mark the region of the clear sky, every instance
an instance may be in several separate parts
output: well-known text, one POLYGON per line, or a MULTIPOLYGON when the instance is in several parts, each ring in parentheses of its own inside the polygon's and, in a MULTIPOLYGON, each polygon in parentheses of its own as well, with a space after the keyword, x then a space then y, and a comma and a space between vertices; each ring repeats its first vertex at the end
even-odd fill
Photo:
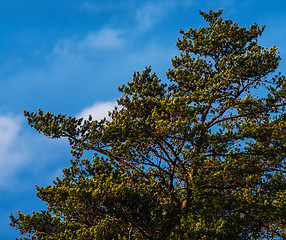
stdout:
POLYGON ((191 27, 195 28, 205 24, 198 12, 199 8, 204 11, 224 9, 223 18, 230 18, 241 26, 247 27, 256 21, 260 26, 266 25, 266 29, 259 42, 265 47, 278 46, 282 59, 279 70, 286 75, 286 0, 144 0, 100 0, 0 0, 0 153, 0 240, 9 240, 19 236, 18 232, 9 226, 9 213, 16 213, 20 208, 25 214, 46 207, 36 196, 35 185, 44 186, 51 183, 54 178, 61 175, 61 169, 69 165, 70 154, 67 140, 51 140, 39 134, 29 127, 23 115, 23 110, 35 111, 39 108, 56 114, 59 112, 74 116, 85 116, 92 112, 98 119, 114 106, 115 99, 120 96, 117 90, 118 86, 132 80, 133 71, 142 71, 145 66, 151 65, 153 70, 164 80, 166 70, 171 67, 170 59, 177 54, 176 43, 179 29, 187 30, 191 27))

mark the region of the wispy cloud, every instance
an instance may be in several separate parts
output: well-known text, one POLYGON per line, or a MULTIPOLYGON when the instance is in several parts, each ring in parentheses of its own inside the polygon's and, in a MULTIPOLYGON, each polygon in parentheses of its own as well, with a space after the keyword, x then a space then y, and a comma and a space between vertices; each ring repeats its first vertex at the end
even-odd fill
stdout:
POLYGON ((18 120, 13 118, 4 116, 0 116, 0 151, 2 152, 9 147, 14 140, 18 133, 20 128, 18 120))
POLYGON ((107 28, 103 29, 102 29, 98 32, 92 32, 87 35, 81 42, 79 42, 78 46, 80 49, 93 50, 107 50, 117 48, 119 48, 123 46, 124 42, 123 38, 121 36, 121 32, 117 30, 107 28))
POLYGON ((95 3, 87 0, 77 6, 79 10, 88 14, 97 14, 112 13, 111 23, 116 26, 119 22, 121 23, 127 22, 133 24, 135 31, 143 31, 147 30, 163 20, 168 14, 171 11, 178 7, 183 7, 189 5, 194 0, 183 0, 179 1, 173 0, 167 0, 169 1, 162 0, 150 1, 152 0, 143 1, 139 1, 129 0, 122 2, 113 2, 105 1, 101 3, 95 3), (123 17, 124 21, 122 22, 121 21, 123 17), (126 15, 122 14, 126 12, 126 15))
POLYGON ((151 1, 153 2, 148 2, 143 5, 145 6, 141 6, 136 13, 135 18, 140 29, 141 30, 146 30, 153 26, 154 24, 158 22, 164 17, 167 12, 168 8, 172 6, 173 5, 172 1, 162 1, 156 2, 151 1))
POLYGON ((143 1, 142 5, 139 7, 135 15, 135 17, 139 30, 147 30, 152 27, 156 24, 161 22, 167 17, 171 14, 168 14, 175 9, 186 7, 188 7, 193 4, 194 0, 180 0, 182 1, 171 0, 167 1, 163 0, 158 0, 160 1, 143 1))
POLYGON ((116 49, 120 49, 124 45, 125 41, 120 30, 113 29, 109 28, 104 28, 97 31, 90 32, 81 39, 66 38, 58 42, 58 43, 54 48, 54 53, 64 56, 70 56, 74 54, 78 54, 83 55, 93 53, 99 51, 107 51, 116 49))
POLYGON ((25 141, 20 137, 20 133, 21 121, 20 117, 13 117, 1 115, 0 118, 0 188, 1 188, 8 184, 9 181, 11 181, 11 177, 24 165, 26 164, 28 155, 28 151, 26 147, 25 141))

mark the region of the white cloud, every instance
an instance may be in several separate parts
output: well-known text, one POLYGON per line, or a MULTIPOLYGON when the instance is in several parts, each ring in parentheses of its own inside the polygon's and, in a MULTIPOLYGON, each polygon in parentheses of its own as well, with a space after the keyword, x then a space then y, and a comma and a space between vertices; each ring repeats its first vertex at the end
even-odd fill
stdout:
POLYGON ((17 120, 17 119, 10 118, 5 116, 0 116, 0 150, 1 152, 9 147, 13 142, 18 133, 20 128, 19 123, 17 120))
POLYGON ((20 138, 20 133, 21 119, 18 117, 0 116, 0 188, 7 184, 7 182, 11 180, 11 176, 22 166, 26 163, 26 161, 28 154, 25 144, 24 140, 20 138))
POLYGON ((122 36, 122 32, 118 30, 109 28, 104 28, 96 32, 90 32, 85 36, 81 39, 69 38, 64 39, 58 42, 58 43, 54 48, 54 54, 61 56, 70 58, 76 55, 79 56, 89 55, 90 53, 94 53, 100 51, 107 51, 116 49, 120 49, 124 44, 124 39, 122 36))
POLYGON ((142 4, 144 5, 139 7, 137 13, 136 11, 135 17, 138 26, 140 30, 146 30, 150 28, 154 25, 159 22, 163 19, 168 16, 168 12, 173 10, 175 8, 179 8, 188 7, 188 6, 193 4, 193 0, 182 0, 179 2, 175 0, 163 1, 165 0, 161 0, 159 1, 153 1, 145 2, 142 4))
POLYGON ((98 32, 92 32, 87 35, 78 45, 80 49, 95 50, 106 50, 110 49, 119 48, 123 45, 124 41, 120 35, 121 35, 120 31, 112 29, 107 28, 103 29, 102 29, 98 32))
POLYGON ((81 117, 87 120, 90 114, 94 120, 100 120, 104 118, 104 117, 108 118, 108 114, 109 110, 111 112, 117 104, 115 101, 109 101, 107 102, 98 102, 96 103, 90 107, 86 108, 81 112, 77 115, 77 117, 81 117))
POLYGON ((68 143, 67 139, 51 140, 42 134, 40 135, 33 130, 29 131, 24 127, 26 126, 30 129, 26 124, 23 124, 24 117, 18 116, 10 116, 0 115, 0 190, 19 191, 21 186, 21 191, 33 187, 36 183, 39 184, 51 181, 51 172, 53 178, 55 169, 63 168, 70 157, 68 143))
POLYGON ((157 22, 163 17, 166 10, 166 8, 170 3, 168 4, 169 1, 164 2, 149 2, 147 3, 136 12, 136 16, 135 17, 140 30, 146 30, 156 23, 157 22))

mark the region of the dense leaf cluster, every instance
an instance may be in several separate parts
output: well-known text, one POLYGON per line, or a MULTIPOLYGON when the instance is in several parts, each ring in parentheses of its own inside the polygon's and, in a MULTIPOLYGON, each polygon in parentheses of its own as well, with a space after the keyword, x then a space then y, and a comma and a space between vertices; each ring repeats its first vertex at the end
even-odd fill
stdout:
POLYGON ((44 188, 38 188, 38 197, 47 203, 47 210, 26 215, 20 212, 17 217, 11 215, 11 225, 19 229, 23 235, 22 239, 200 239, 286 239, 286 191, 285 166, 286 149, 285 78, 282 74, 274 75, 280 60, 276 46, 269 49, 261 47, 257 41, 264 29, 255 24, 246 29, 231 21, 221 19, 222 11, 210 13, 199 12, 210 26, 197 29, 190 29, 186 32, 181 30, 182 38, 176 43, 181 54, 172 59, 173 68, 167 71, 168 83, 164 84, 156 75, 151 73, 151 68, 147 68, 141 73, 135 73, 132 81, 119 88, 123 95, 118 100, 118 107, 110 114, 112 119, 99 121, 78 119, 59 114, 44 113, 40 110, 36 113, 25 112, 30 125, 40 132, 52 138, 68 137, 74 158, 71 166, 63 171, 63 178, 44 188), (95 152, 92 161, 82 157, 85 151, 95 152))

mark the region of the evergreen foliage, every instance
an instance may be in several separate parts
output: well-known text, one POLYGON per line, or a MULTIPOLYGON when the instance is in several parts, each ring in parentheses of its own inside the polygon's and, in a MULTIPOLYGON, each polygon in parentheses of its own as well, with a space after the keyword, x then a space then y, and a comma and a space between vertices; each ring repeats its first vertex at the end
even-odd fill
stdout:
POLYGON ((51 138, 68 137, 74 158, 70 167, 63 170, 63 177, 47 187, 37 187, 37 196, 47 203, 47 209, 30 215, 19 212, 17 217, 11 214, 11 225, 17 228, 24 235, 20 239, 70 240, 83 239, 251 239, 286 239, 286 194, 285 164, 286 150, 285 77, 279 73, 275 75, 280 59, 275 46, 269 49, 259 46, 257 40, 265 28, 254 24, 248 28, 240 27, 231 20, 222 20, 221 11, 200 12, 209 26, 180 32, 183 36, 176 42, 181 54, 172 59, 173 68, 168 70, 167 75, 168 83, 162 83, 155 73, 151 73, 150 67, 139 73, 135 73, 132 81, 119 88, 123 96, 117 100, 120 106, 111 113, 111 120, 103 119, 102 121, 77 119, 60 114, 24 112, 31 127, 51 138), (94 152, 94 159, 85 159, 82 154, 86 151, 94 152))

